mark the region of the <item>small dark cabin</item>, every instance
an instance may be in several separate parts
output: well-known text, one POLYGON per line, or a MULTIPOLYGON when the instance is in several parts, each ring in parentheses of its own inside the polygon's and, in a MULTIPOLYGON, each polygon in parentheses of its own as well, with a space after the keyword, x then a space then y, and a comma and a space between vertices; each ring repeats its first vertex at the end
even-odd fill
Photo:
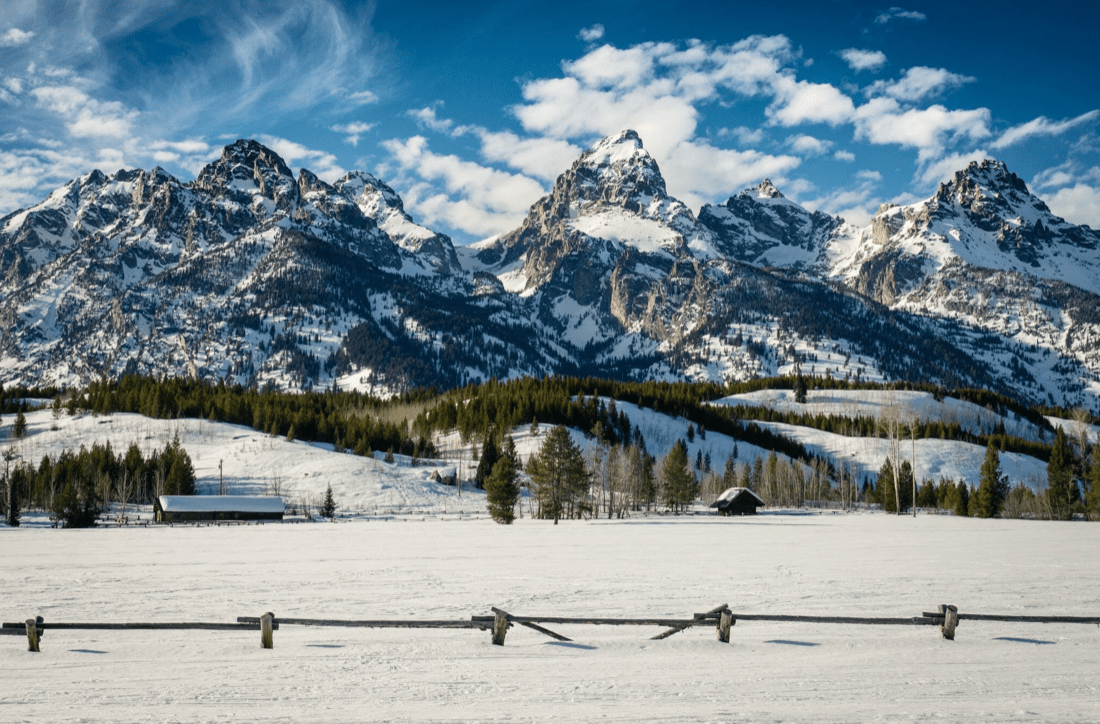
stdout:
POLYGON ((281 497, 261 496, 160 496, 153 502, 157 523, 242 520, 282 520, 285 508, 281 497))
POLYGON ((763 506, 765 502, 749 488, 737 487, 726 489, 709 507, 717 509, 717 515, 734 516, 755 515, 758 507, 763 506))

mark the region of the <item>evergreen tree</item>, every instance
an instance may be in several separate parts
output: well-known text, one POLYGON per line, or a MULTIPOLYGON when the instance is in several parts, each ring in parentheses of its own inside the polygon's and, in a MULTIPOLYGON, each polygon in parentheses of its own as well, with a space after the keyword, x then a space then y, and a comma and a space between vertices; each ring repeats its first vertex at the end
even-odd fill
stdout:
POLYGON ((675 512, 681 511, 692 503, 697 495, 698 489, 698 481, 688 461, 686 444, 682 440, 678 440, 663 460, 661 468, 662 487, 666 505, 675 512))
POLYGON ((63 528, 82 528, 95 527, 99 514, 99 501, 92 476, 85 470, 76 470, 69 476, 60 494, 54 497, 53 513, 63 528))
POLYGON ((582 513, 584 507, 579 498, 588 490, 589 476, 581 451, 572 440, 569 431, 559 424, 550 431, 537 454, 528 461, 527 470, 538 497, 540 518, 554 519, 555 525, 562 516, 582 513))
POLYGON ((877 500, 886 512, 899 513, 909 509, 912 504, 912 469, 908 460, 902 461, 900 468, 899 484, 894 486, 893 463, 887 458, 879 473, 875 486, 875 492, 877 500))
POLYGON ((801 372, 800 368, 798 368, 795 382, 794 391, 795 403, 804 404, 807 399, 807 387, 806 382, 801 372))
POLYGON ((165 453, 167 474, 165 480, 165 495, 195 495, 195 475, 192 462, 188 454, 181 446, 177 432, 171 444, 166 447, 165 453))
POLYGON ((324 499, 320 511, 321 516, 327 518, 335 520, 336 506, 331 485, 330 483, 327 487, 324 499))
POLYGON ((514 461, 510 456, 504 455, 497 460, 485 484, 487 504, 489 512, 494 521, 501 524, 511 524, 515 517, 515 507, 520 493, 514 461))
POLYGON ((969 488, 965 482, 960 480, 955 488, 954 502, 952 509, 956 516, 963 517, 969 516, 969 507, 970 499, 969 488))
POLYGON ((25 436, 27 423, 26 418, 21 408, 17 413, 13 428, 13 434, 16 439, 21 439, 25 436))
POLYGON ((737 479, 736 460, 732 452, 726 461, 723 473, 723 484, 726 488, 735 487, 738 485, 737 479))
POLYGON ((986 457, 981 469, 981 479, 976 493, 978 517, 987 518, 995 517, 1001 512, 1009 490, 1008 477, 1001 474, 998 451, 991 441, 987 447, 986 457))
POLYGON ((484 441, 478 466, 475 475, 475 484, 477 488, 484 489, 488 479, 496 462, 501 458, 501 454, 495 440, 495 436, 491 430, 486 436, 484 441))
POLYGON ((1100 520, 1100 443, 1094 449, 1092 463, 1089 474, 1088 483, 1088 488, 1086 500, 1086 509, 1087 515, 1090 520, 1100 520))
POLYGON ((1073 460, 1066 435, 1062 427, 1059 427, 1052 446, 1047 468, 1048 485, 1047 498, 1052 517, 1056 520, 1069 520, 1072 515, 1072 505, 1073 499, 1072 488, 1076 488, 1076 484, 1073 478, 1073 460))

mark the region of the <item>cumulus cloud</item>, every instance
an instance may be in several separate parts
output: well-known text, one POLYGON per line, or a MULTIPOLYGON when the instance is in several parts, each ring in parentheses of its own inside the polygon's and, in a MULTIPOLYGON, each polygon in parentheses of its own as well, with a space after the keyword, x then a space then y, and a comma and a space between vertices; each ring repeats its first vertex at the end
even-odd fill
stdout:
POLYGON ((976 78, 953 73, 945 69, 919 66, 907 69, 902 78, 894 81, 877 81, 867 88, 865 92, 869 96, 888 96, 901 101, 915 102, 938 95, 948 90, 959 87, 967 83, 974 82, 976 78))
POLYGON ((579 31, 578 38, 586 42, 595 42, 604 37, 605 29, 603 25, 598 23, 586 28, 584 28, 579 31))
POLYGON ((853 48, 849 48, 839 52, 840 57, 848 64, 851 69, 858 73, 864 70, 868 70, 875 71, 884 66, 887 61, 886 55, 880 51, 864 50, 853 48))
POLYGON ((1070 222, 1076 224, 1087 225, 1096 230, 1100 230, 1100 184, 1094 185, 1080 183, 1073 186, 1068 186, 1059 190, 1045 200, 1052 212, 1070 222))
POLYGON ((130 136, 132 124, 137 116, 137 112, 126 108, 122 103, 114 101, 98 101, 90 97, 80 89, 72 86, 43 86, 32 89, 31 93, 37 100, 40 107, 66 119, 66 126, 70 134, 78 138, 93 137, 107 137, 122 138, 130 136))
POLYGON ((481 142, 481 155, 484 160, 493 163, 503 163, 529 176, 551 181, 568 168, 584 150, 564 140, 544 137, 531 137, 525 138, 511 132, 492 132, 484 128, 469 126, 456 129, 456 134, 464 135, 468 133, 477 136, 481 142))
POLYGON ((895 20, 901 19, 903 20, 922 21, 926 20, 926 15, 918 11, 911 11, 898 7, 892 7, 887 11, 878 15, 875 20, 876 24, 883 25, 895 20))
POLYGON ((952 180, 956 172, 966 168, 972 161, 981 161, 989 156, 983 148, 968 152, 953 154, 937 160, 926 163, 917 173, 917 178, 924 186, 929 187, 952 180))
POLYGON ((348 100, 357 105, 373 104, 379 101, 378 95, 371 91, 367 90, 355 92, 348 95, 348 100))
POLYGON ((681 142, 660 164, 663 176, 676 181, 675 195, 695 210, 712 200, 715 195, 724 198, 735 191, 755 184, 765 178, 778 178, 797 167, 802 162, 799 158, 787 155, 776 156, 753 150, 743 151, 717 148, 702 140, 681 142))
POLYGON ((880 145, 896 144, 905 147, 919 149, 919 161, 926 162, 941 154, 948 144, 964 139, 979 140, 989 136, 990 113, 988 109, 962 110, 950 110, 941 105, 934 105, 929 108, 902 110, 896 100, 889 98, 876 98, 857 109, 854 115, 856 137, 880 145))
POLYGON ((832 145, 831 142, 822 140, 805 134, 800 134, 788 138, 786 142, 789 147, 794 151, 805 155, 820 155, 826 153, 832 145))
POLYGON ((760 128, 755 129, 751 129, 745 126, 740 126, 735 128, 723 128, 718 132, 719 137, 735 137, 740 145, 748 146, 760 144, 764 140, 765 136, 764 129, 760 128))
POLYGON ((393 139, 382 143, 401 172, 410 172, 423 181, 410 183, 403 191, 404 200, 428 225, 443 223, 472 235, 486 236, 506 231, 519 225, 529 208, 545 191, 536 180, 521 175, 508 173, 449 155, 437 154, 429 150, 427 138, 415 136, 404 141, 393 139))
POLYGON ((993 148, 999 150, 1024 141, 1030 138, 1040 136, 1054 136, 1059 135, 1075 127, 1095 121, 1100 115, 1100 110, 1093 110, 1073 118, 1065 119, 1061 121, 1052 121, 1044 116, 1037 117, 1031 121, 1007 129, 1000 137, 989 145, 993 148))
POLYGON ((776 101, 765 111, 773 123, 788 127, 808 123, 826 123, 833 126, 850 120, 855 109, 850 98, 834 86, 806 81, 797 81, 788 76, 781 76, 775 80, 776 101))
POLYGON ((24 31, 18 28, 12 27, 0 37, 0 47, 17 47, 29 43, 36 33, 29 31, 24 31))
POLYGON ((449 133, 454 125, 452 120, 438 117, 436 111, 437 106, 441 106, 443 102, 437 102, 435 105, 415 110, 408 111, 408 115, 416 119, 418 124, 431 130, 443 133, 449 133))
POLYGON ((336 158, 333 154, 323 151, 311 149, 298 143, 283 138, 265 135, 258 136, 261 142, 283 158, 290 167, 306 168, 323 180, 329 183, 334 182, 347 173, 338 163, 336 158))
POLYGON ((356 148, 361 135, 372 129, 376 124, 372 123, 356 122, 352 123, 332 126, 331 130, 346 135, 345 141, 356 148))
POLYGON ((833 159, 846 162, 854 162, 856 158, 855 154, 846 150, 838 150, 832 154, 833 159))

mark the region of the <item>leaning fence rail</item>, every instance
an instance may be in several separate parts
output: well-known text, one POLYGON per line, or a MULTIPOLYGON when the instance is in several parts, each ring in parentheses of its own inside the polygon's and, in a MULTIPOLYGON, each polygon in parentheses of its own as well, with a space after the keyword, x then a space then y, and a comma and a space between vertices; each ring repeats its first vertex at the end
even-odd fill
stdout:
POLYGON ((257 617, 240 616, 233 622, 45 622, 41 616, 0 626, 0 635, 27 636, 29 651, 40 652, 41 639, 47 630, 166 630, 259 631, 263 648, 273 648, 273 632, 283 626, 362 628, 445 629, 473 629, 492 632, 492 644, 503 646, 508 628, 521 625, 560 641, 572 640, 541 625, 653 626, 667 629, 651 638, 656 641, 693 628, 714 625, 720 642, 729 643, 731 630, 738 620, 749 621, 853 625, 937 625, 944 639, 953 640, 959 621, 978 621, 1012 623, 1071 624, 1100 625, 1100 616, 1026 615, 959 613, 956 606, 943 604, 936 611, 910 617, 871 617, 746 613, 733 612, 725 603, 706 612, 693 614, 691 618, 653 617, 587 617, 544 615, 518 615, 493 606, 489 615, 475 615, 467 619, 446 620, 432 619, 357 619, 277 618, 269 612, 257 617))

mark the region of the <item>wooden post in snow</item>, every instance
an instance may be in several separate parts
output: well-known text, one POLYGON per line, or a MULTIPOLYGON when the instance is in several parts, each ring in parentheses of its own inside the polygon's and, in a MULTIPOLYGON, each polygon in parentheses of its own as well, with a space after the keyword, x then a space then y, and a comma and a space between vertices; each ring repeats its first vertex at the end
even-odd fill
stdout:
POLYGON ((725 608, 720 614, 719 624, 717 630, 717 636, 719 641, 723 643, 730 643, 730 629, 735 623, 731 609, 725 608))
POLYGON ((504 646, 508 625, 508 617, 506 613, 499 610, 494 610, 494 622, 492 632, 492 645, 504 646))
POLYGON ((958 624, 958 610, 956 606, 940 604, 939 608, 939 612, 944 615, 944 622, 941 626, 941 633, 943 638, 949 640, 954 640, 956 628, 958 624))
POLYGON ((261 643, 263 648, 268 649, 273 649, 273 631, 274 613, 268 612, 260 616, 261 634, 261 643))
POLYGON ((40 652, 40 648, 38 630, 38 626, 42 619, 40 616, 32 619, 27 619, 25 623, 28 640, 28 651, 33 652, 40 652))

